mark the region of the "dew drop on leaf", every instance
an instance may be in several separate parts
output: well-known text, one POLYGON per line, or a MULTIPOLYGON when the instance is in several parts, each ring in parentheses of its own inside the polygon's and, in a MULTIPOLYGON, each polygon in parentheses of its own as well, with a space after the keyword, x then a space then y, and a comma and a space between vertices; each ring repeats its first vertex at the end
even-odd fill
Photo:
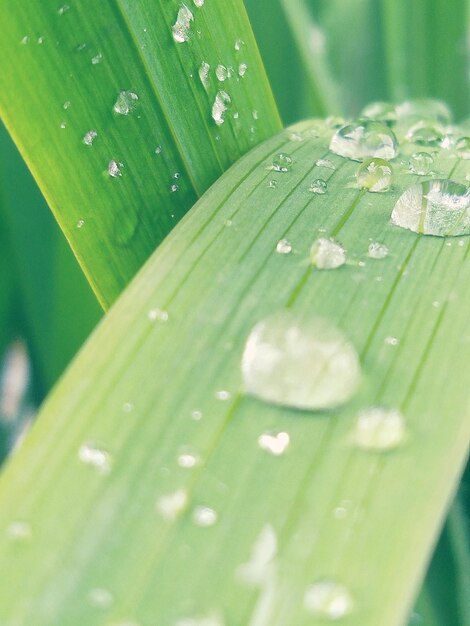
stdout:
POLYGON ((389 250, 386 244, 381 243, 377 242, 371 242, 368 248, 368 255, 370 258, 380 260, 385 258, 388 256, 389 250))
POLYGON ((217 79, 221 82, 225 81, 228 77, 228 72, 227 67, 219 63, 216 67, 215 72, 217 79))
POLYGON ((114 112, 115 112, 121 115, 127 115, 135 109, 137 105, 139 98, 137 94, 132 91, 124 90, 119 93, 116 101, 113 108, 114 112))
POLYGON ((105 474, 109 473, 111 466, 111 458, 108 452, 100 446, 88 442, 79 447, 78 456, 80 461, 95 468, 99 472, 105 474))
POLYGON ((322 195, 326 193, 327 191, 327 183, 324 179, 318 178, 320 179, 315 179, 310 185, 308 189, 308 191, 315 194, 322 195))
POLYGON ((258 437, 258 444, 261 449, 266 451, 270 453, 275 456, 283 455, 290 443, 290 438, 288 432, 280 432, 275 434, 271 433, 264 433, 258 437))
POLYGON ((241 63, 238 68, 238 74, 240 77, 244 77, 248 68, 247 64, 245 63, 241 63))
POLYGON ((198 72, 200 80, 205 89, 207 89, 209 85, 209 79, 210 65, 206 62, 203 61, 200 65, 199 68, 198 72))
POLYGON ((97 131, 93 129, 87 132, 86 132, 82 140, 85 145, 91 146, 98 135, 97 131))
POLYGON ((114 160, 111 160, 108 165, 108 175, 114 178, 122 176, 121 168, 123 167, 123 164, 114 160))
POLYGON ((215 98, 212 108, 212 117, 216 124, 219 126, 223 124, 225 120, 224 119, 225 114, 231 104, 231 99, 228 93, 224 91, 218 91, 215 98))
POLYGON ((380 158, 372 158, 364 161, 359 167, 356 173, 357 182, 360 188, 365 189, 370 192, 384 192, 389 189, 392 179, 392 168, 389 162, 380 158))
POLYGON ((327 159, 319 159, 317 160, 316 160, 315 164, 317 167, 321 167, 333 170, 337 170, 335 165, 331 160, 327 159))
POLYGON ((400 123, 412 123, 421 120, 432 120, 445 125, 451 122, 452 115, 447 105, 443 102, 439 100, 427 98, 415 99, 406 101, 400 104, 396 108, 397 117, 400 123))
POLYGON ((391 219, 393 224, 420 234, 440 236, 456 236, 470 234, 470 188, 465 184, 446 179, 436 179, 413 185, 402 194, 396 203, 392 212, 391 219))
POLYGON ((183 4, 178 11, 176 21, 172 28, 172 33, 174 41, 178 43, 183 43, 189 40, 190 34, 191 23, 194 19, 193 15, 191 11, 187 6, 183 4))
POLYGON ((426 152, 417 152, 412 154, 409 161, 409 171, 414 174, 421 176, 425 176, 430 174, 434 161, 432 155, 426 152))
POLYGON ((319 318, 305 318, 289 310, 281 310, 257 323, 252 330, 246 342, 242 358, 241 368, 245 392, 271 403, 302 409, 314 410, 332 408, 346 402, 354 395, 361 378, 360 366, 357 354, 353 346, 338 329, 325 319, 319 318))
POLYGON ((157 500, 156 507, 157 510, 164 519, 168 521, 172 521, 176 520, 186 507, 188 500, 187 492, 183 489, 180 489, 170 494, 163 495, 157 500))
POLYGON ((330 239, 324 238, 318 238, 312 245, 310 251, 310 263, 321 270, 329 270, 338 268, 346 263, 346 251, 340 244, 330 239))
POLYGON ((398 155, 398 143, 396 137, 389 127, 382 123, 366 119, 362 119, 339 128, 333 136, 330 143, 330 150, 336 154, 354 160, 361 161, 369 157, 376 157, 386 159, 392 159, 398 155))
POLYGON ((214 525, 217 521, 218 517, 217 512, 213 509, 209 507, 205 506, 197 506, 194 510, 192 516, 193 520, 198 526, 205 527, 209 527, 214 525))
POLYGON ((317 617, 332 620, 337 620, 350 614, 353 608, 353 599, 348 589, 344 586, 332 580, 320 580, 309 587, 306 592, 304 598, 304 606, 308 612, 317 617))
POLYGON ((17 541, 24 541, 28 540, 32 538, 32 529, 29 523, 22 521, 13 521, 7 526, 6 531, 7 536, 10 540, 17 541))
POLYGON ((458 157, 466 160, 470 159, 470 137, 461 137, 457 142, 455 148, 456 153, 458 157))
POLYGON ((291 253, 292 249, 292 244, 286 239, 283 239, 279 240, 276 246, 276 251, 277 253, 285 255, 291 253))
POLYGON ((357 418, 354 436, 354 439, 357 446, 363 449, 375 451, 383 451, 390 450, 399 446, 403 441, 406 435, 405 421, 403 416, 398 410, 379 407, 371 407, 360 412, 357 418))
POLYGON ((406 135, 407 140, 418 145, 433 147, 439 146, 445 137, 445 129, 437 123, 424 121, 420 121, 410 127, 406 135))
POLYGON ((286 153, 278 153, 273 159, 271 168, 275 171, 285 173, 290 171, 293 163, 292 157, 286 153))

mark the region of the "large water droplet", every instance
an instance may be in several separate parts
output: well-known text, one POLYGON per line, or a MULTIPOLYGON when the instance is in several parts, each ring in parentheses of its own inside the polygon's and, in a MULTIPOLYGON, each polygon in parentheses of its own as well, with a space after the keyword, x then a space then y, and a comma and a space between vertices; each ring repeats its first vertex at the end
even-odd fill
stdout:
POLYGON ((121 168, 123 167, 123 164, 114 160, 111 160, 108 165, 108 175, 114 178, 122 176, 121 168))
POLYGON ((353 599, 348 589, 342 585, 332 580, 321 580, 310 586, 307 590, 304 597, 304 607, 314 616, 331 620, 337 620, 350 614, 353 608, 353 599))
POLYGON ((350 399, 357 389, 361 378, 359 361, 355 349, 339 330, 326 320, 319 318, 304 318, 288 310, 282 310, 257 323, 247 339, 242 359, 242 375, 246 392, 268 402, 303 409, 320 409, 331 408, 344 403, 350 399))
POLYGON ((365 119, 352 123, 348 124, 340 128, 333 136, 330 143, 330 150, 339 155, 350 159, 360 161, 369 157, 377 157, 385 159, 393 159, 398 153, 398 142, 393 132, 383 123, 365 119))
POLYGON ((121 115, 127 115, 131 112, 136 108, 139 97, 135 92, 125 90, 120 92, 114 105, 113 110, 117 113, 121 115))
POLYGON ((395 205, 391 217, 393 224, 420 234, 442 236, 456 236, 470 234, 470 189, 467 185, 446 179, 437 179, 414 185, 405 191, 400 197, 395 205))
POLYGON ((320 179, 315 179, 310 185, 308 190, 312 193, 319 194, 321 195, 326 193, 327 191, 327 182, 323 179, 318 178, 320 179))
POLYGON ((420 176, 425 176, 429 174, 431 170, 432 166, 434 162, 432 155, 426 152, 416 152, 410 157, 409 164, 409 170, 410 172, 420 176))
POLYGON ((360 165, 356 173, 356 177, 359 187, 367 190, 370 192, 384 192, 388 190, 390 186, 392 178, 392 168, 389 162, 383 159, 377 158, 372 158, 365 161, 360 165))
POLYGON ((330 239, 322 238, 318 238, 313 244, 310 250, 310 262, 320 270, 336 269, 346 263, 346 251, 340 244, 330 239))
POLYGON ((218 91, 215 98, 212 108, 212 117, 217 125, 222 125, 224 122, 224 117, 225 113, 231 105, 231 99, 228 93, 224 91, 218 91))
POLYGON ((290 171, 293 162, 292 158, 289 154, 285 153, 277 153, 273 158, 272 164, 272 168, 274 171, 281 172, 285 173, 290 171))
POLYGON ((276 434, 268 433, 264 433, 258 437, 258 444, 260 448, 267 451, 276 456, 282 455, 286 450, 290 442, 290 438, 288 433, 284 432, 280 432, 276 434))
POLYGON ((176 21, 172 28, 172 33, 174 41, 178 43, 183 43, 189 40, 190 34, 191 23, 194 19, 193 15, 191 11, 187 6, 183 4, 180 8, 178 12, 176 21))
POLYGON ((374 407, 361 411, 357 419, 354 438, 357 445, 364 449, 382 451, 393 449, 400 445, 403 441, 406 434, 405 421, 402 414, 397 409, 388 409, 380 407, 374 407))

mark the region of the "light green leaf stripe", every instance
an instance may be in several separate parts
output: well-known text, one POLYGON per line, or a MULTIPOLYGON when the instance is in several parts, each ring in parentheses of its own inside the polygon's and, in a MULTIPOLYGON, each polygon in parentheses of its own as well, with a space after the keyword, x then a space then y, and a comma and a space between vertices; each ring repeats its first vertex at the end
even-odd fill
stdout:
POLYGON ((208 186, 246 151, 281 128, 278 115, 242 2, 213 0, 199 7, 188 1, 192 17, 186 42, 176 43, 171 32, 182 5, 178 0, 162 1, 104 0, 97 5, 93 0, 80 0, 62 6, 52 0, 19 3, 7 0, 3 4, 1 32, 3 67, 0 77, 0 113, 46 197, 102 304, 108 307, 158 243, 208 186), (231 97, 219 126, 212 117, 212 107, 219 90, 231 97), (121 115, 112 109, 122 91, 129 92, 130 113, 121 115), (207 92, 198 75, 202 62, 210 64, 207 92), (221 82, 214 73, 218 64, 226 67, 230 77, 221 82), (121 175, 109 176, 108 167, 113 161, 121 175), (91 132, 96 133, 91 146, 83 140, 91 132))
MULTIPOLYGON (((10 462, 0 481, 0 569, 8 572, 0 593, 0 622, 6 626, 67 626, 178 625, 183 618, 212 617, 216 624, 260 626, 309 626, 325 623, 304 609, 305 590, 317 580, 332 579, 349 590, 353 607, 340 622, 347 626, 402 626, 406 621, 426 564, 467 455, 470 430, 470 408, 466 369, 470 353, 469 318, 469 238, 422 237, 390 225, 390 212, 400 192, 418 178, 408 174, 406 160, 396 162, 393 188, 385 194, 366 193, 354 186, 357 164, 328 152, 330 129, 318 130, 318 123, 300 125, 275 137, 242 158, 212 187, 158 249, 101 324, 47 402, 28 440, 10 462), (315 414, 265 404, 243 394, 240 378, 240 358, 247 335, 256 321, 290 303, 299 314, 325 316, 342 329, 360 352, 365 381, 356 397, 342 409, 315 414), (401 409, 406 419, 408 436, 399 448, 386 454, 358 450, 352 435, 358 410, 374 405, 401 409), (250 558, 263 530, 278 538, 268 577, 260 587, 247 586, 236 573, 250 558), (348 250, 349 264, 334 271, 308 270, 308 251, 314 238, 334 234, 348 250), (291 443, 284 454, 276 457, 257 445, 261 433, 288 432, 291 443), (280 151, 290 153, 294 161, 290 173, 271 171, 272 158, 280 151), (366 257, 370 241, 385 242, 391 253, 381 261, 366 257), (320 177, 328 179, 328 193, 319 195, 308 192, 311 181, 320 177), (292 255, 275 253, 277 241, 285 237, 294 245, 292 255), (191 469, 178 459, 182 453, 197 458, 191 469), (315 164, 326 156, 337 166, 335 171, 315 164), (78 451, 85 445, 98 456, 89 456, 78 451)), ((469 168, 448 151, 433 163, 437 174, 463 179, 469 168)))

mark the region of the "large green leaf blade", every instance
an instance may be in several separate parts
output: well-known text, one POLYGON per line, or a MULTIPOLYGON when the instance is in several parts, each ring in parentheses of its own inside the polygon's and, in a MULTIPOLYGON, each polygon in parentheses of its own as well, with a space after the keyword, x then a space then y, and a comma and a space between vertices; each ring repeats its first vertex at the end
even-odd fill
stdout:
MULTIPOLYGON (((466 459, 469 436, 469 398, 464 369, 469 356, 467 287, 470 274, 467 239, 424 238, 390 225, 388 216, 399 193, 413 181, 404 164, 397 163, 393 189, 385 194, 366 194, 353 186, 357 164, 328 153, 329 128, 320 139, 297 138, 311 126, 304 125, 271 140, 250 153, 221 178, 160 247, 104 321, 47 402, 32 434, 6 470, 0 483, 0 518, 7 535, 0 549, 0 563, 10 571, 0 595, 0 619, 7 626, 34 625, 175 624, 182 618, 221 613, 227 624, 305 625, 320 622, 306 612, 302 602, 307 586, 319 579, 330 578, 348 587, 354 599, 354 609, 342 622, 348 626, 398 626, 405 622, 431 550, 466 459), (342 410, 315 414, 266 405, 241 393, 239 365, 245 339, 254 322, 289 303, 300 313, 327 316, 341 327, 360 351, 365 380, 358 396, 342 410), (389 455, 360 451, 351 440, 357 410, 375 404, 400 408, 407 418, 408 440, 389 455), (236 570, 250 559, 255 543, 268 524, 279 539, 272 587, 251 588, 237 578, 236 570), (306 260, 311 242, 321 233, 338 237, 349 250, 351 265, 332 272, 314 271, 306 260), (257 439, 263 432, 288 431, 291 442, 286 454, 276 457, 259 448, 257 439), (162 497, 186 492, 180 516, 173 521, 163 518, 157 505, 162 497), (108 474, 79 461, 78 450, 84 443, 101 450, 108 474), (275 173, 269 169, 277 151, 290 152, 295 162, 290 173, 275 173), (383 262, 367 259, 369 241, 385 241, 391 253, 383 262), (193 520, 198 506, 211 507, 217 514, 217 522, 205 528, 193 520), (328 194, 309 194, 310 181, 321 176, 328 178, 328 194), (276 242, 286 236, 294 246, 293 255, 276 254, 276 242), (177 458, 190 450, 201 462, 188 470, 177 458), (314 164, 325 155, 337 166, 335 172, 314 164), (105 589, 109 603, 97 606, 97 590, 105 589), (15 522, 21 522, 32 533, 17 537, 15 522)), ((434 161, 435 171, 462 179, 468 170, 450 154, 434 161)))
POLYGON ((241 0, 229 3, 214 1, 198 8, 191 3, 192 19, 188 42, 176 43, 171 33, 182 5, 179 1, 163 2, 112 0, 100 3, 99 8, 90 0, 59 6, 53 1, 21 4, 8 0, 2 4, 2 47, 4 63, 0 79, 0 112, 56 216, 101 302, 108 306, 154 248, 198 197, 228 166, 251 147, 280 128, 279 119, 241 0), (211 114, 217 91, 224 91, 232 98, 223 123, 217 125, 211 114), (131 92, 139 98, 130 102, 136 109, 125 115, 112 110, 121 91, 131 92), (199 67, 204 61, 212 65, 207 93, 199 77, 199 67), (216 64, 226 65, 232 76, 220 82, 215 75, 216 64), (114 160, 123 176, 110 177, 106 168, 114 160), (83 137, 91 131, 98 133, 91 146, 83 143, 83 137))

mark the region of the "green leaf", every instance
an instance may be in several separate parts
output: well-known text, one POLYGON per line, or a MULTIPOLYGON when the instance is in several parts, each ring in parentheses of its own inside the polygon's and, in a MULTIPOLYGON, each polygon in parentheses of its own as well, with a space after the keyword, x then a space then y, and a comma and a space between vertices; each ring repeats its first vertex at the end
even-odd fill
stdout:
POLYGON ((91 0, 61 6, 52 0, 27 5, 8 0, 2 5, 2 36, 3 70, 0 77, 0 113, 50 205, 102 304, 108 307, 157 244, 201 194, 237 158, 281 127, 242 1, 212 0, 199 7, 192 3, 187 42, 177 43, 171 33, 182 5, 178 0, 159 2, 152 0, 105 0, 98 6, 91 0), (217 92, 226 92, 232 101, 218 126, 211 113, 217 92), (203 61, 210 65, 207 92, 198 75, 203 61), (227 67, 231 77, 220 82, 214 73, 218 64, 227 67), (113 109, 127 110, 118 100, 122 92, 130 108, 128 114, 120 114, 113 109), (92 145, 85 145, 83 140, 89 132, 97 133, 92 145), (114 174, 114 178, 108 174, 108 166, 114 161, 114 174))
MULTIPOLYGON (((316 123, 302 124, 273 138, 243 157, 211 188, 157 250, 96 331, 46 403, 30 436, 9 464, 0 480, 0 526, 7 533, 0 549, 0 568, 8 572, 0 596, 0 622, 6 626, 65 626, 118 624, 175 625, 179 619, 213 615, 213 623, 283 626, 321 623, 305 610, 303 600, 307 588, 318 580, 331 579, 348 588, 354 606, 342 622, 348 626, 399 626, 406 621, 426 563, 467 456, 470 430, 467 376, 470 261, 468 238, 424 237, 390 224, 390 213, 399 194, 417 179, 408 172, 406 158, 395 161, 393 187, 386 193, 368 193, 355 186, 357 164, 327 151, 331 129, 316 123), (360 353, 364 381, 356 397, 343 408, 325 412, 298 411, 264 403, 243 393, 239 363, 249 331, 260 319, 287 306, 304 316, 319 315, 339 326, 360 353), (353 436, 358 410, 375 405, 401 409, 406 421, 407 437, 395 450, 386 453, 360 450, 353 436), (309 247, 318 236, 338 238, 348 251, 349 264, 336 270, 320 271, 309 265, 309 247), (260 434, 288 432, 291 444, 277 457, 257 445, 260 434), (235 573, 256 554, 256 546, 263 576, 253 588, 235 573), (279 152, 289 153, 294 161, 290 172, 272 171, 272 161, 279 152), (377 261, 366 256, 370 242, 386 243, 389 257, 377 261), (327 194, 308 192, 312 180, 327 179, 327 194), (293 244, 292 254, 275 253, 277 242, 285 237, 293 244), (315 164, 320 157, 332 160, 335 170, 315 164)), ((464 179, 468 166, 444 150, 432 164, 438 175, 464 179)))

